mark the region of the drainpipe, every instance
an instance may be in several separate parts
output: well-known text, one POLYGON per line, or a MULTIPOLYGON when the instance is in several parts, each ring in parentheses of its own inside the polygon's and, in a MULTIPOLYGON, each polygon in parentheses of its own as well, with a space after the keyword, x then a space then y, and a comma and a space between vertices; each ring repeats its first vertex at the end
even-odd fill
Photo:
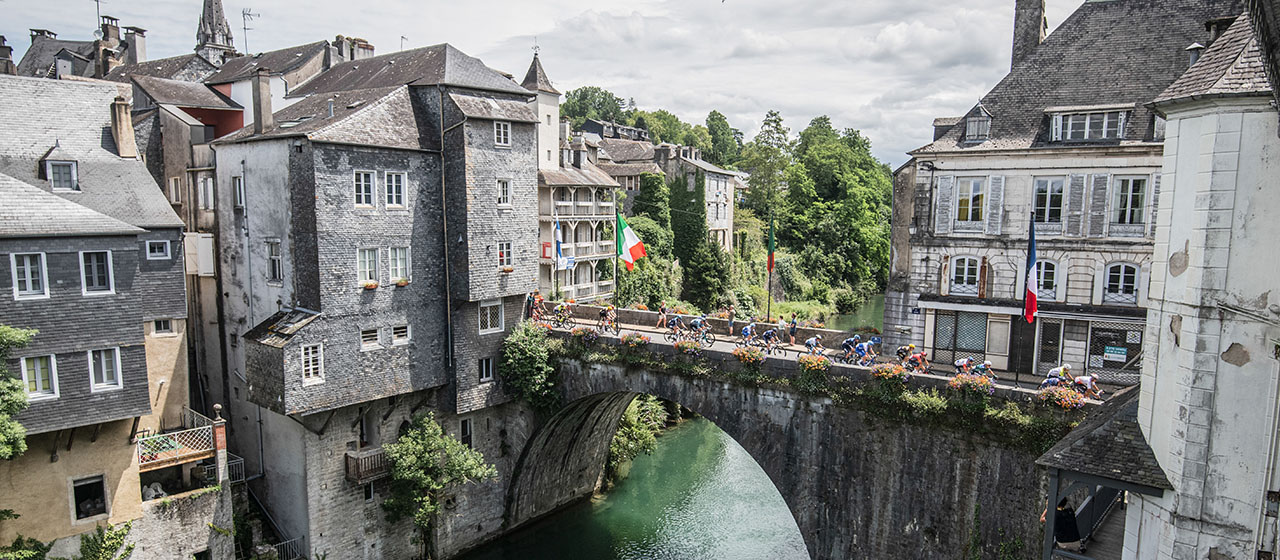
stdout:
POLYGON ((444 85, 437 85, 438 91, 440 116, 439 121, 440 131, 439 135, 441 168, 440 173, 440 198, 442 206, 442 227, 446 293, 445 297, 446 305, 446 342, 447 362, 450 368, 454 367, 454 340, 452 317, 451 264, 449 248, 448 209, 446 195, 446 178, 445 137, 446 133, 466 123, 468 118, 463 114, 463 119, 459 122, 446 128, 444 124, 445 118, 444 85))

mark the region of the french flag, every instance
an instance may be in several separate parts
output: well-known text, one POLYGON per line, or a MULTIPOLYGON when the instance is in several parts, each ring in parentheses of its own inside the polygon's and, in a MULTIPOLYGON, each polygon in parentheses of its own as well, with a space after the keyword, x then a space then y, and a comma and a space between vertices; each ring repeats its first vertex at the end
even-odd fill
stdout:
POLYGON ((1036 263, 1035 217, 1032 212, 1029 234, 1029 242, 1027 258, 1027 267, 1026 290, 1024 301, 1024 317, 1028 323, 1033 323, 1038 309, 1037 302, 1038 281, 1036 263))

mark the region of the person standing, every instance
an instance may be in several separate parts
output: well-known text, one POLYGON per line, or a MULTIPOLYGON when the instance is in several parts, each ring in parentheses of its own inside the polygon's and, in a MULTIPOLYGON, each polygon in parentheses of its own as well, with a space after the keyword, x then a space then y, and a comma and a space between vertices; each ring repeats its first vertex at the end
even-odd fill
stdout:
MULTIPOLYGON (((1072 552, 1083 552, 1075 510, 1070 505, 1069 500, 1065 497, 1059 501, 1055 511, 1054 538, 1058 548, 1072 552)), ((1040 519, 1041 523, 1046 522, 1047 506, 1040 519)))
POLYGON ((728 307, 727 311, 728 329, 731 336, 734 331, 735 316, 736 314, 734 306, 731 303, 728 307))
POLYGON ((666 322, 668 311, 667 307, 667 303, 664 301, 660 303, 658 314, 658 320, 655 327, 660 329, 664 327, 666 322))
POLYGON ((789 336, 791 345, 795 345, 795 339, 797 332, 798 326, 797 313, 793 311, 789 324, 789 336))

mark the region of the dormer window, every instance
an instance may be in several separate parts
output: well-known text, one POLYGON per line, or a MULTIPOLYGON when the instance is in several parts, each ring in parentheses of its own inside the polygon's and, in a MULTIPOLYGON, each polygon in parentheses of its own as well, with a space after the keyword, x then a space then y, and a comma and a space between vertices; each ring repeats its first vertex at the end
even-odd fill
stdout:
POLYGON ((54 190, 73 191, 79 191, 79 187, 76 162, 72 161, 46 161, 46 173, 51 185, 54 190))
POLYGON ((979 109, 979 113, 970 116, 966 118, 964 142, 983 142, 989 139, 990 132, 991 118, 984 110, 979 109))
POLYGON ((1054 113, 1052 119, 1052 141, 1091 141, 1123 139, 1126 120, 1128 115, 1128 111, 1097 111, 1091 112, 1054 113))

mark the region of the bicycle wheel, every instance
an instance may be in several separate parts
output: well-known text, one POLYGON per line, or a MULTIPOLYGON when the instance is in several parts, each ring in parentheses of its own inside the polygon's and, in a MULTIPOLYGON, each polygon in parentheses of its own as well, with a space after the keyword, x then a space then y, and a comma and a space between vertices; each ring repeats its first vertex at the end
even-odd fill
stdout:
POLYGON ((679 338, 676 332, 670 331, 664 334, 664 340, 670 343, 675 343, 679 338))
POLYGON ((716 340, 715 335, 709 332, 704 332, 701 338, 701 344, 705 347, 710 348, 715 344, 716 340))
POLYGON ((611 322, 609 326, 606 330, 611 330, 615 336, 620 335, 620 325, 616 322, 611 322))

